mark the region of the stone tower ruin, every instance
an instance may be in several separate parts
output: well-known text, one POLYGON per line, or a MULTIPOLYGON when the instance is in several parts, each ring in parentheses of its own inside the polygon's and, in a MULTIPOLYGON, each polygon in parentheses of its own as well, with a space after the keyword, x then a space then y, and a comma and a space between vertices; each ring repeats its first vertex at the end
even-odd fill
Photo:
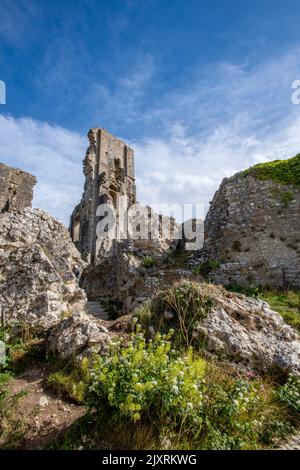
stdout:
POLYGON ((19 211, 26 207, 31 207, 33 196, 33 189, 37 179, 32 175, 19 169, 12 168, 0 162, 0 212, 13 211, 19 211))
POLYGON ((83 256, 89 263, 94 264, 97 258, 99 248, 97 242, 96 228, 98 220, 96 213, 99 204, 110 203, 116 208, 119 196, 126 196, 129 205, 136 202, 136 190, 134 174, 134 152, 129 146, 103 129, 99 128, 94 128, 89 131, 88 136, 90 143, 83 164, 85 179, 85 183, 84 190, 81 202, 77 205, 72 214, 70 224, 70 231, 72 239, 83 256))

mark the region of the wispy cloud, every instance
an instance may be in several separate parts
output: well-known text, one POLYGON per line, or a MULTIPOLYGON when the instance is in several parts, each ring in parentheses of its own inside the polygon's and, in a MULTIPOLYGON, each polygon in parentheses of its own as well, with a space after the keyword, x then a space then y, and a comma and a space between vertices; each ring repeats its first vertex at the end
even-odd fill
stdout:
POLYGON ((18 0, 18 2, 7 0, 1 0, 0 3, 1 18, 0 25, 0 36, 9 41, 20 46, 24 41, 24 37, 30 27, 31 23, 39 14, 41 10, 39 4, 33 0, 18 0))
POLYGON ((136 149, 136 165, 139 185, 139 196, 141 201, 149 203, 166 202, 192 202, 203 203, 207 207, 223 177, 229 176, 256 163, 281 158, 286 158, 300 152, 300 106, 293 105, 291 101, 292 90, 291 83, 296 77, 300 77, 299 47, 276 60, 261 64, 247 64, 235 65, 223 63, 211 65, 205 70, 195 72, 195 79, 186 89, 176 90, 164 97, 149 113, 149 119, 155 119, 162 124, 159 136, 131 142, 136 149))
POLYGON ((193 203, 204 204, 207 209, 209 203, 223 178, 231 175, 254 164, 279 158, 286 158, 294 155, 300 151, 300 114, 298 118, 286 124, 280 132, 268 133, 268 135, 260 136, 253 132, 247 133, 245 129, 241 126, 238 118, 230 123, 220 126, 209 134, 204 136, 188 136, 185 129, 177 125, 167 139, 149 139, 142 142, 133 142, 136 152, 136 167, 139 198, 141 202, 154 204, 161 203, 193 203))
MULTIPOLYGON (((135 148, 138 197, 142 203, 201 203, 207 206, 223 177, 229 176, 255 163, 292 156, 300 151, 300 107, 291 103, 291 82, 300 77, 299 49, 295 49, 277 60, 262 64, 216 64, 194 73, 194 79, 188 86, 164 94, 143 109, 142 102, 144 95, 157 73, 156 64, 149 58, 116 80, 111 89, 94 80, 93 99, 94 114, 106 116, 106 122, 113 122, 113 118, 131 121, 131 129, 140 126, 145 126, 143 137, 135 137, 134 130, 129 143, 135 148)), ((84 136, 66 129, 26 118, 22 119, 0 116, 0 160, 31 172, 38 177, 39 183, 36 189, 35 205, 44 208, 66 223, 75 204, 79 201, 83 189, 82 162, 87 142, 84 136)), ((128 134, 119 136, 128 140, 128 134)))
POLYGON ((84 98, 85 104, 93 103, 91 117, 95 121, 102 117, 103 120, 109 124, 115 122, 119 128, 131 125, 135 125, 143 113, 144 105, 143 101, 147 94, 148 89, 155 77, 156 68, 154 58, 150 55, 137 57, 135 61, 126 67, 121 75, 113 80, 111 86, 101 81, 101 78, 91 80, 91 84, 86 93, 84 98))

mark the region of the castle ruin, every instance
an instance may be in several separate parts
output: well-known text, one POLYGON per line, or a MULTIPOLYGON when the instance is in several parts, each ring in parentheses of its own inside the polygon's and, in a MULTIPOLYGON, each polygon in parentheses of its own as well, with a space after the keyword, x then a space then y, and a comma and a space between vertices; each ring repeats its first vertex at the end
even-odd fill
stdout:
POLYGON ((0 212, 14 211, 18 211, 26 207, 31 207, 32 203, 34 186, 37 180, 33 175, 18 169, 12 168, 0 162, 0 212))
POLYGON ((134 152, 129 146, 109 133, 105 130, 100 128, 92 128, 88 134, 90 144, 87 150, 83 164, 84 168, 85 182, 84 190, 81 202, 74 210, 71 217, 70 226, 70 230, 72 239, 83 256, 91 265, 96 262, 99 249, 99 240, 97 241, 96 229, 99 218, 96 213, 99 205, 104 204, 111 204, 117 209, 118 199, 121 196, 127 196, 128 206, 136 202, 136 190, 134 174, 134 152))

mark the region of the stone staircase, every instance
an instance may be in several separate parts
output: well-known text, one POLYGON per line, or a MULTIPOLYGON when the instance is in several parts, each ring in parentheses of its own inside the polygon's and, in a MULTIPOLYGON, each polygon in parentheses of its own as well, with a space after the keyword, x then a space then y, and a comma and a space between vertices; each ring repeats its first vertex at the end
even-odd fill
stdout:
POLYGON ((109 317, 108 313, 103 305, 98 301, 88 301, 87 304, 87 313, 88 313, 98 319, 109 321, 109 317))

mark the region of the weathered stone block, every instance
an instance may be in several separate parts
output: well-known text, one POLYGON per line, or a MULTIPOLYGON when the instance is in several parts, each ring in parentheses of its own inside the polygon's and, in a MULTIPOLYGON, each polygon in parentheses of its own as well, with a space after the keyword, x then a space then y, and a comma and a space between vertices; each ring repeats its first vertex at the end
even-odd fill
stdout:
POLYGON ((13 211, 18 211, 26 207, 31 207, 33 196, 33 188, 36 183, 36 178, 32 175, 21 170, 12 168, 0 162, 0 212, 13 211))

